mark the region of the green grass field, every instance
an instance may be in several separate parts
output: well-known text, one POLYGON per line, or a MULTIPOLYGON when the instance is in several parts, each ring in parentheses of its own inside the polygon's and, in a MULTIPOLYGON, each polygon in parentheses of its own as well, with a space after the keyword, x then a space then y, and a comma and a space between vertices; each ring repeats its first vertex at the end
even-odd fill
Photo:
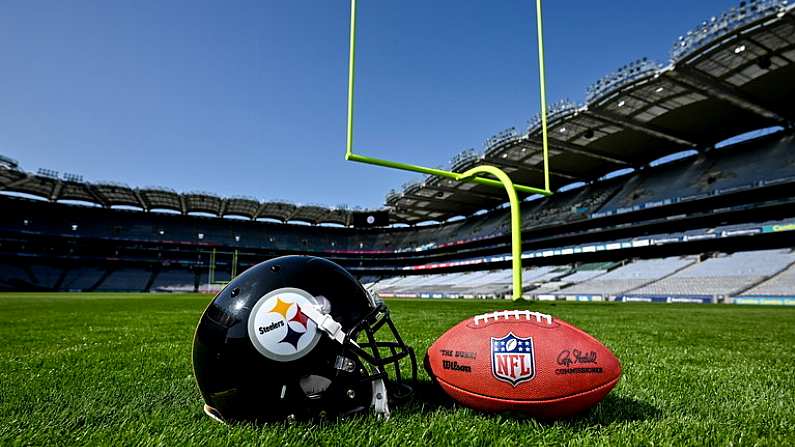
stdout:
MULTIPOLYGON (((795 309, 706 305, 522 303, 517 305, 560 316, 602 339, 622 361, 625 376, 613 392, 595 409, 574 419, 552 423, 482 414, 426 398, 428 377, 421 370, 421 379, 425 384, 414 403, 397 409, 386 423, 369 416, 338 422, 224 426, 204 417, 191 369, 191 346, 194 327, 209 297, 194 295, 76 294, 0 294, 0 445, 181 445, 185 444, 224 445, 478 445, 786 445, 795 445, 795 309)), ((400 332, 422 357, 427 346, 446 329, 466 316, 514 306, 506 301, 411 301, 389 301, 400 332)))

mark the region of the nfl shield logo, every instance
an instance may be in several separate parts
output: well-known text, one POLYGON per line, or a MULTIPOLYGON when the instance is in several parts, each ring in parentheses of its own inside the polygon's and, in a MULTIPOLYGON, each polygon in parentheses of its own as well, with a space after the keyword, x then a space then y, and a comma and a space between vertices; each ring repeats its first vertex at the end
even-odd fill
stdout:
POLYGON ((516 337, 513 333, 510 333, 502 338, 491 338, 492 367, 492 374, 499 380, 509 383, 514 387, 523 382, 531 380, 535 375, 535 361, 534 356, 533 341, 531 337, 525 338, 516 337))

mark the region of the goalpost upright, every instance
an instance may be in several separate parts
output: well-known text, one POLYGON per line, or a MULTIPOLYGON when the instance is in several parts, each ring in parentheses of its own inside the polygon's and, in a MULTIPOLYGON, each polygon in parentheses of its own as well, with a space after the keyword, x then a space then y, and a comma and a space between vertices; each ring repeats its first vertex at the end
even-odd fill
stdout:
POLYGON ((459 173, 402 162, 387 160, 353 153, 355 75, 356 61, 356 34, 357 0, 351 0, 348 91, 347 112, 347 127, 346 160, 370 164, 390 168, 443 177, 462 182, 472 182, 505 189, 509 199, 511 211, 512 255, 512 267, 513 299, 522 298, 521 227, 521 212, 517 192, 548 196, 552 194, 550 183, 548 149, 547 114, 544 56, 542 9, 542 0, 536 0, 536 22, 537 34, 542 133, 542 144, 544 172, 544 188, 515 184, 504 171, 495 166, 487 165, 477 166, 463 173, 459 173), (483 175, 488 175, 495 178, 488 178, 483 175))
POLYGON ((208 289, 214 286, 224 286, 237 276, 239 250, 236 249, 231 252, 219 252, 215 247, 209 252, 208 275, 207 285, 208 289), (216 268, 217 256, 218 254, 225 255, 231 254, 231 262, 229 276, 229 281, 217 280, 216 275, 216 268))

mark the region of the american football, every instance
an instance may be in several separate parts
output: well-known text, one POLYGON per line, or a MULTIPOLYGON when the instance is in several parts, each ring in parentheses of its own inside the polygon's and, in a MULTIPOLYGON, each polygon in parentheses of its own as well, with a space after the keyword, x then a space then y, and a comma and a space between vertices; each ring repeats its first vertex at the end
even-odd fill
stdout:
POLYGON ((427 371, 448 395, 463 405, 479 410, 495 412, 514 411, 545 419, 571 416, 595 405, 618 383, 621 375, 620 363, 610 350, 593 337, 570 324, 546 314, 524 310, 509 310, 483 314, 464 320, 443 334, 428 350, 425 361, 427 371))

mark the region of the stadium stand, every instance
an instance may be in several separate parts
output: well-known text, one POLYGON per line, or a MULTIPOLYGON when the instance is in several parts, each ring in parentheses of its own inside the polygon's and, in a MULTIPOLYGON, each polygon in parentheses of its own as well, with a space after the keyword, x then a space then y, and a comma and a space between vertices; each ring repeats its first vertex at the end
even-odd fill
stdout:
POLYGON ((741 295, 752 296, 795 296, 795 262, 789 265, 788 267, 772 277, 745 291, 741 295))
MULTIPOLYGON (((795 35, 791 32, 795 10, 785 2, 765 0, 741 4, 688 33, 675 43, 670 65, 664 67, 644 57, 624 66, 593 84, 588 90, 585 104, 580 106, 567 102, 550 109, 549 121, 551 181, 559 187, 581 179, 590 182, 610 172, 623 170, 648 171, 650 164, 673 153, 696 150, 707 164, 711 163, 710 150, 723 141, 744 133, 771 126, 792 127, 791 105, 795 88, 781 84, 793 75, 795 35), (582 175, 598 167, 600 175, 582 175)), ((405 186, 403 191, 390 193, 387 202, 405 222, 426 219, 441 220, 468 210, 487 209, 498 199, 495 192, 483 187, 428 179, 405 186), (457 206, 449 206, 449 201, 458 202, 457 206), (482 200, 472 200, 476 193, 482 200)), ((508 131, 488 140, 481 157, 468 156, 468 168, 478 164, 497 165, 527 184, 541 184, 540 119, 533 118, 526 133, 508 131)), ((607 209, 630 205, 624 196, 607 209)), ((705 190, 711 189, 710 176, 707 172, 705 190)), ((628 199, 633 203, 642 197, 628 199)))
MULTIPOLYGON (((52 222, 46 218, 46 212, 30 214, 23 230, 63 235, 89 235, 117 239, 148 241, 155 240, 207 245, 268 248, 275 250, 302 250, 338 253, 401 253, 425 251, 503 236, 508 230, 507 210, 501 209, 459 221, 425 227, 377 229, 355 231, 351 228, 317 227, 154 213, 73 207, 65 212, 62 221, 52 222)), ((708 198, 719 192, 737 192, 741 185, 751 188, 795 178, 795 144, 791 133, 780 133, 714 151, 708 155, 680 161, 619 178, 595 183, 557 194, 549 198, 523 202, 523 229, 530 231, 566 223, 584 222, 591 218, 611 215, 618 211, 631 211, 665 203, 673 204, 682 199, 690 200, 708 198)), ((8 226, 21 224, 7 221, 8 226)))
MULTIPOLYGON (((695 256, 636 260, 623 265, 613 262, 583 264, 576 267, 550 266, 525 270, 525 283, 533 296, 558 295, 564 296, 577 295, 600 296, 604 298, 623 295, 637 296, 731 296, 740 293, 744 295, 795 295, 795 254, 789 250, 765 250, 728 254, 718 254, 701 262, 695 256)), ((383 296, 416 297, 428 296, 503 297, 508 294, 511 276, 510 270, 412 276, 390 278, 367 286, 383 296)))
POLYGON ((64 270, 45 265, 37 265, 31 267, 31 273, 34 279, 33 283, 40 287, 46 289, 55 289, 64 270))
POLYGON ((3 273, 0 277, 0 290, 34 290, 37 288, 32 283, 31 279, 25 269, 17 265, 10 263, 0 263, 0 273, 3 273))
POLYGON ((602 275, 565 288, 563 292, 567 294, 577 294, 600 295, 606 296, 626 293, 662 279, 696 262, 696 258, 686 257, 671 257, 667 258, 646 260, 637 260, 602 275))
POLYGON ((188 270, 176 269, 172 269, 159 272, 152 284, 150 290, 160 292, 191 292, 196 291, 196 277, 194 273, 188 270))
MULTIPOLYGON (((586 219, 594 212, 602 208, 606 201, 623 188, 623 184, 616 181, 611 182, 599 182, 589 186, 557 194, 547 199, 528 202, 523 210, 523 228, 530 228, 586 219)), ((502 230, 507 232, 507 220, 502 230)))
POLYGON ((772 182, 788 179, 795 179, 795 154, 791 149, 793 145, 793 135, 782 138, 765 138, 720 149, 688 159, 670 163, 629 178, 622 190, 599 210, 603 212, 624 209, 631 209, 635 206, 646 203, 660 203, 674 199, 690 199, 714 194, 720 191, 734 191, 744 188, 750 189, 762 182, 772 182))
POLYGON ((151 274, 143 269, 129 267, 106 272, 107 274, 96 288, 97 291, 128 291, 132 290, 141 291, 145 291, 146 282, 151 274))
POLYGON ((571 284, 578 284, 584 281, 587 281, 599 277, 603 275, 620 264, 615 262, 602 262, 600 263, 593 263, 583 264, 577 267, 574 273, 561 278, 564 281, 571 284))
MULTIPOLYGON (((641 58, 603 77, 588 89, 585 105, 563 100, 553 104, 548 113, 552 198, 522 196, 524 287, 531 293, 622 295, 644 293, 722 296, 781 291, 790 285, 792 233, 795 229, 795 82, 795 7, 774 0, 743 3, 688 33, 676 43, 668 66, 641 58), (691 154, 673 162, 674 154, 691 154)), ((238 272, 265 259, 288 254, 314 254, 332 259, 362 278, 379 278, 370 284, 378 293, 411 296, 503 296, 510 290, 508 216, 504 190, 428 176, 387 194, 386 209, 391 227, 358 228, 353 225, 353 210, 237 196, 226 198, 203 192, 180 193, 165 187, 137 188, 114 182, 90 183, 75 175, 48 170, 25 171, 12 158, 0 157, 0 287, 4 290, 116 290, 167 291, 212 290, 207 283, 211 252, 217 252, 216 280, 230 277, 232 252, 240 254, 238 272)), ((524 131, 511 128, 487 139, 482 151, 466 150, 451 159, 451 168, 460 171, 483 163, 500 167, 520 184, 543 185, 540 117, 535 116, 524 131)))
POLYGON ((789 250, 766 250, 737 253, 726 255, 721 254, 690 266, 664 279, 632 291, 632 295, 696 295, 729 296, 740 293, 770 277, 780 272, 795 261, 795 255, 789 250))
POLYGON ((445 297, 466 296, 474 296, 473 294, 482 292, 484 287, 499 281, 500 277, 511 274, 503 271, 494 275, 490 272, 470 272, 435 275, 411 276, 394 278, 367 286, 382 296, 416 297, 429 296, 445 297))
MULTIPOLYGON (((366 285, 382 296, 413 297, 431 296, 444 297, 503 297, 509 294, 512 278, 511 270, 504 269, 492 271, 480 271, 445 274, 414 276, 394 277, 366 285)), ((524 286, 531 288, 540 283, 546 283, 548 279, 565 275, 571 269, 554 266, 546 266, 537 268, 527 269, 523 272, 524 286)))
POLYGON ((539 295, 553 293, 570 286, 602 276, 620 263, 614 262, 602 262, 598 263, 587 263, 565 270, 558 269, 557 272, 566 272, 564 274, 555 276, 550 275, 540 279, 535 280, 536 286, 529 292, 535 295, 539 295))
POLYGON ((64 280, 60 288, 64 290, 73 291, 89 291, 95 288, 105 273, 105 269, 89 267, 80 267, 78 268, 68 269, 64 278, 64 280))
POLYGON ((572 284, 576 284, 579 282, 603 275, 607 271, 596 268, 590 268, 590 266, 582 270, 577 269, 573 269, 565 275, 544 282, 537 285, 529 291, 536 295, 547 294, 555 292, 572 284))
POLYGON ((531 287, 535 287, 546 282, 566 275, 572 270, 568 267, 562 266, 544 266, 533 269, 523 271, 523 282, 525 286, 531 287))

